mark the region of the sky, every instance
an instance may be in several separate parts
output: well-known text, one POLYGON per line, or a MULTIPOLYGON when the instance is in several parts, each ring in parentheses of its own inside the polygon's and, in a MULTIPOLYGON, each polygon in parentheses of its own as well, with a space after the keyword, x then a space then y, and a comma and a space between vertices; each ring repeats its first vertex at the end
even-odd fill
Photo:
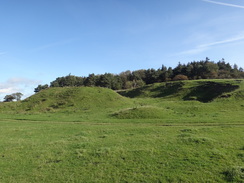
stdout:
POLYGON ((216 62, 223 58, 232 65, 236 64, 240 67, 244 67, 244 0, 33 0, 0 0, 0 101, 2 101, 5 95, 20 92, 24 94, 23 99, 34 94, 34 88, 41 84, 49 84, 57 78, 71 74, 78 76, 87 76, 92 73, 98 74, 111 73, 118 74, 122 71, 154 68, 158 69, 163 65, 174 68, 180 62, 185 64, 189 62, 203 60, 207 57, 216 62))

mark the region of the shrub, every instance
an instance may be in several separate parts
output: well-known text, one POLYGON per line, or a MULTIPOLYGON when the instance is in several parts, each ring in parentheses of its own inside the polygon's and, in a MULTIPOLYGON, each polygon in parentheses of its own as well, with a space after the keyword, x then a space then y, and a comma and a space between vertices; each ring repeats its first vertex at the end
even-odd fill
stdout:
POLYGON ((178 74, 180 75, 176 75, 173 79, 174 81, 183 80, 188 80, 188 77, 186 75, 178 74))
POLYGON ((230 168, 224 172, 223 172, 225 176, 225 179, 230 182, 242 182, 244 179, 244 168, 242 167, 233 167, 231 168, 230 168))

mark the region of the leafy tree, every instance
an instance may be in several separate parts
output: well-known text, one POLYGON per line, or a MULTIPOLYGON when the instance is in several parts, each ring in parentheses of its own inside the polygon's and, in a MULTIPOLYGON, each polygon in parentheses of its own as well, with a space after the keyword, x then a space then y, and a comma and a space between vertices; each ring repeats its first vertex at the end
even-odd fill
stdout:
POLYGON ((137 70, 132 72, 130 80, 145 80, 146 78, 146 70, 140 69, 142 70, 137 70))
POLYGON ((173 75, 175 76, 179 74, 182 74, 183 66, 180 62, 179 62, 176 68, 173 69, 173 75))
POLYGON ((127 89, 128 87, 128 86, 127 82, 132 80, 132 72, 130 70, 126 70, 128 71, 122 72, 120 73, 119 76, 121 79, 122 83, 122 87, 123 89, 127 89))
POLYGON ((15 99, 17 99, 12 95, 6 95, 4 98, 4 102, 11 102, 15 99))
POLYGON ((202 78, 207 78, 205 79, 211 78, 215 78, 217 77, 218 69, 219 69, 217 65, 213 62, 205 62, 204 66, 203 67, 204 70, 202 74, 202 78))
POLYGON ((44 89, 47 89, 48 87, 48 85, 46 84, 44 85, 38 85, 37 88, 34 89, 35 94, 36 93, 39 92, 44 89))
POLYGON ((101 74, 97 82, 97 86, 109 88, 112 88, 113 86, 113 80, 114 76, 113 75, 109 73, 106 73, 102 75, 101 74))
POLYGON ((125 89, 129 89, 133 88, 133 81, 126 81, 124 88, 125 89))
POLYGON ((19 92, 15 93, 13 93, 12 96, 18 101, 20 101, 22 96, 23 96, 23 94, 19 92))
POLYGON ((94 74, 89 74, 89 76, 85 79, 84 84, 86 86, 96 86, 97 82, 99 76, 97 76, 93 73, 94 74))
POLYGON ((157 70, 153 69, 149 69, 145 71, 146 78, 145 80, 146 84, 150 84, 155 83, 160 81, 160 77, 161 71, 160 69, 157 70))
POLYGON ((145 82, 142 80, 134 80, 133 82, 133 86, 134 88, 141 87, 145 85, 145 82))
POLYGON ((123 83, 121 77, 119 75, 115 75, 113 80, 112 89, 117 90, 118 90, 122 89, 123 83))
POLYGON ((78 77, 70 74, 64 77, 59 77, 55 79, 57 80, 54 80, 54 81, 50 83, 50 87, 68 87, 79 86, 83 86, 84 84, 84 78, 82 77, 78 77))
POLYGON ((168 78, 167 80, 170 80, 173 76, 173 71, 172 67, 169 67, 167 72, 168 78))

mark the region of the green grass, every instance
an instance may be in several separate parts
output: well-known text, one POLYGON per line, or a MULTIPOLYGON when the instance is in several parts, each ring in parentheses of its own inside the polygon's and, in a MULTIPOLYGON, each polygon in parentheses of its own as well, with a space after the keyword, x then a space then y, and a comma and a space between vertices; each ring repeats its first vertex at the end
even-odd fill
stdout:
POLYGON ((168 100, 183 100, 185 101, 190 100, 194 100, 202 102, 210 102, 219 97, 226 98, 232 97, 229 95, 223 95, 226 93, 234 91, 242 87, 243 92, 243 80, 196 80, 192 81, 180 81, 174 82, 158 83, 149 85, 139 88, 131 90, 125 91, 120 92, 121 95, 132 98, 148 98, 146 97, 155 98, 164 98, 168 100))
POLYGON ((167 126, 151 123, 87 123, 83 122, 79 123, 14 121, 13 120, 5 121, 0 121, 0 136, 1 140, 0 147, 0 182, 223 182, 232 179, 237 182, 243 180, 243 176, 244 152, 243 148, 244 130, 242 125, 223 125, 209 126, 198 124, 184 124, 167 126))
POLYGON ((154 84, 138 89, 121 93, 132 98, 123 97, 110 89, 85 87, 77 88, 52 88, 41 92, 21 102, 5 103, 0 103, 0 182, 6 183, 43 182, 186 182, 244 182, 244 92, 244 80, 200 80, 190 81, 154 84), (203 100, 204 96, 209 96, 208 100, 203 100))

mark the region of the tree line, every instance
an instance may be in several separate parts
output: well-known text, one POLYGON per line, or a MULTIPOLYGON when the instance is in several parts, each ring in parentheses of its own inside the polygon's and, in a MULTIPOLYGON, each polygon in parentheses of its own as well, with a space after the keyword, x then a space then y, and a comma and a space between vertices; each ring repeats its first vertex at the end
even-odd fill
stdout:
POLYGON ((158 69, 144 69, 133 71, 128 70, 117 74, 106 73, 101 75, 89 74, 88 77, 83 77, 75 76, 70 74, 66 76, 60 77, 57 78, 49 84, 42 85, 38 85, 33 91, 38 92, 49 87, 68 87, 89 86, 93 86, 104 87, 109 88, 115 90, 128 89, 140 87, 144 85, 153 83, 170 81, 183 80, 208 79, 229 79, 244 78, 244 72, 243 68, 239 68, 236 64, 232 67, 229 63, 226 63, 224 59, 221 60, 216 63, 212 61, 207 57, 206 60, 189 62, 190 63, 184 64, 179 63, 175 68, 163 66, 158 69))

